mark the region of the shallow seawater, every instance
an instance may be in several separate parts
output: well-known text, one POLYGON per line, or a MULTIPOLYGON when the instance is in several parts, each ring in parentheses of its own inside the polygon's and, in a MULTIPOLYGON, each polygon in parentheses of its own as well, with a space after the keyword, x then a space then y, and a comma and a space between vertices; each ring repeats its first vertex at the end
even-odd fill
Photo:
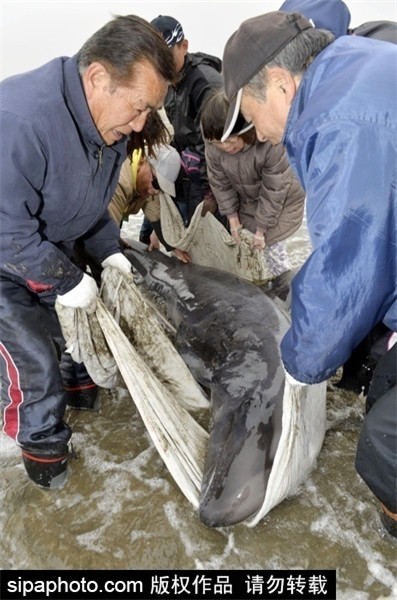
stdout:
MULTIPOLYGON (((0 490, 0 568, 17 569, 320 569, 337 569, 337 600, 391 600, 397 597, 397 545, 381 531, 375 499, 354 470, 356 445, 363 418, 365 399, 351 392, 341 391, 328 382, 327 403, 327 431, 323 447, 314 470, 293 496, 276 507, 253 529, 241 525, 216 530, 206 528, 172 479, 153 445, 131 397, 120 379, 120 384, 114 392, 102 391, 100 410, 96 413, 67 410, 66 419, 73 429, 73 443, 79 459, 72 461, 68 480, 62 490, 47 493, 28 482, 20 458, 20 451, 4 434, 0 434, 0 463, 3 483, 0 490)), ((308 251, 306 232, 302 228, 288 244, 296 267, 303 261, 308 251)), ((136 236, 140 220, 137 216, 128 226, 128 234, 136 236)))

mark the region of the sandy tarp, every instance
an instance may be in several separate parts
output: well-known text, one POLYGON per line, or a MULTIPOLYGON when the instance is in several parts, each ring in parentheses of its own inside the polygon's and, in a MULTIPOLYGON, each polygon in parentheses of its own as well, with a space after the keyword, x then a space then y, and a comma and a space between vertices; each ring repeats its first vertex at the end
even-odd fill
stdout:
POLYGON ((242 242, 238 245, 226 229, 210 212, 201 217, 202 202, 197 208, 188 227, 186 228, 177 207, 171 198, 165 194, 161 194, 160 198, 161 208, 161 223, 164 239, 171 246, 189 252, 193 263, 216 268, 230 272, 256 284, 264 283, 273 278, 264 260, 263 252, 257 249, 252 249, 253 234, 244 228, 240 234, 242 242))

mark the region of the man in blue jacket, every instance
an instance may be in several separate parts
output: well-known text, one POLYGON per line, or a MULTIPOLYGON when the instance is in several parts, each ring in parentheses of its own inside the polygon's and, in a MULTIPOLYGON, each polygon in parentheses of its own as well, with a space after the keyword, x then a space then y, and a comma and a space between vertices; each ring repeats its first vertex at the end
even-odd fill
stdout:
MULTIPOLYGON (((279 9, 286 12, 293 12, 297 11, 311 21, 316 28, 329 30, 337 38, 343 35, 358 35, 390 42, 397 43, 397 23, 389 21, 377 21, 367 22, 355 28, 350 28, 351 15, 348 6, 341 0, 285 0, 279 9)), ((373 376, 373 370, 380 357, 386 352, 387 342, 391 332, 380 322, 360 343, 354 350, 348 360, 343 366, 341 379, 335 385, 343 389, 349 389, 367 395, 369 385, 373 376)))
POLYGON ((0 355, 3 431, 21 445, 23 460, 29 477, 37 484, 46 487, 57 487, 65 480, 71 430, 63 420, 67 397, 57 358, 54 339, 62 352, 64 345, 54 307, 56 298, 63 305, 90 311, 96 310, 97 288, 94 279, 80 270, 70 260, 75 240, 81 238, 86 252, 104 266, 111 265, 125 272, 130 272, 130 264, 120 250, 118 227, 108 213, 107 207, 116 187, 120 168, 126 156, 126 144, 131 133, 142 129, 148 114, 161 106, 174 72, 172 55, 153 27, 141 18, 131 15, 115 18, 92 36, 75 56, 58 58, 33 71, 9 78, 1 84, 1 122, 2 158, 0 182, 1 261, 0 266, 0 355))
MULTIPOLYGON (((328 31, 316 29, 301 14, 276 11, 245 21, 226 43, 223 60, 225 90, 231 104, 224 132, 224 140, 230 134, 240 109, 245 119, 254 125, 259 139, 282 143, 307 195, 307 220, 313 251, 292 282, 292 325, 282 341, 281 350, 287 377, 292 384, 309 384, 326 380, 348 359, 352 351, 377 323, 382 322, 394 332, 397 328, 397 243, 396 220, 397 108, 396 45, 358 37, 342 36, 332 43, 334 36, 328 31)), ((397 429, 396 376, 393 370, 384 377, 381 391, 366 416, 356 459, 358 471, 383 505, 384 519, 396 536, 397 502, 397 429)), ((394 345, 384 357, 387 362, 397 352, 394 345)))

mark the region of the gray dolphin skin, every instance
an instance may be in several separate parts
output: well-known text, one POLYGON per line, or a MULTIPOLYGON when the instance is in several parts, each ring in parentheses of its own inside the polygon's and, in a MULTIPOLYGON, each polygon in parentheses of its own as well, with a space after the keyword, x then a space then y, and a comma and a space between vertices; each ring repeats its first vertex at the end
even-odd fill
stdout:
POLYGON ((175 346, 198 382, 210 393, 211 409, 211 428, 200 498, 199 514, 203 523, 210 527, 229 526, 255 517, 263 505, 269 480, 282 431, 285 378, 280 356, 280 343, 291 322, 281 302, 267 296, 260 288, 224 271, 182 262, 159 251, 148 252, 145 245, 128 240, 132 247, 124 252, 133 266, 141 275, 147 288, 165 302, 169 319, 176 329, 175 346))

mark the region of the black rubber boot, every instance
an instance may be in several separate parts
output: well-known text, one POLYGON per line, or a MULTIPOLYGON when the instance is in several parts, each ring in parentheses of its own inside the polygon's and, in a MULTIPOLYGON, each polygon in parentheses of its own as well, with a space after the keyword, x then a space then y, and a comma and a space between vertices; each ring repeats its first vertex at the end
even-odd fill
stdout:
POLYGON ((24 465, 28 476, 34 483, 40 487, 48 489, 53 489, 61 487, 66 480, 68 463, 69 458, 73 451, 66 443, 63 447, 59 447, 55 450, 33 450, 22 448, 22 456, 24 465))
POLYGON ((99 408, 99 387, 93 383, 92 384, 70 387, 66 388, 67 400, 67 405, 73 409, 93 411, 97 411, 99 408))

